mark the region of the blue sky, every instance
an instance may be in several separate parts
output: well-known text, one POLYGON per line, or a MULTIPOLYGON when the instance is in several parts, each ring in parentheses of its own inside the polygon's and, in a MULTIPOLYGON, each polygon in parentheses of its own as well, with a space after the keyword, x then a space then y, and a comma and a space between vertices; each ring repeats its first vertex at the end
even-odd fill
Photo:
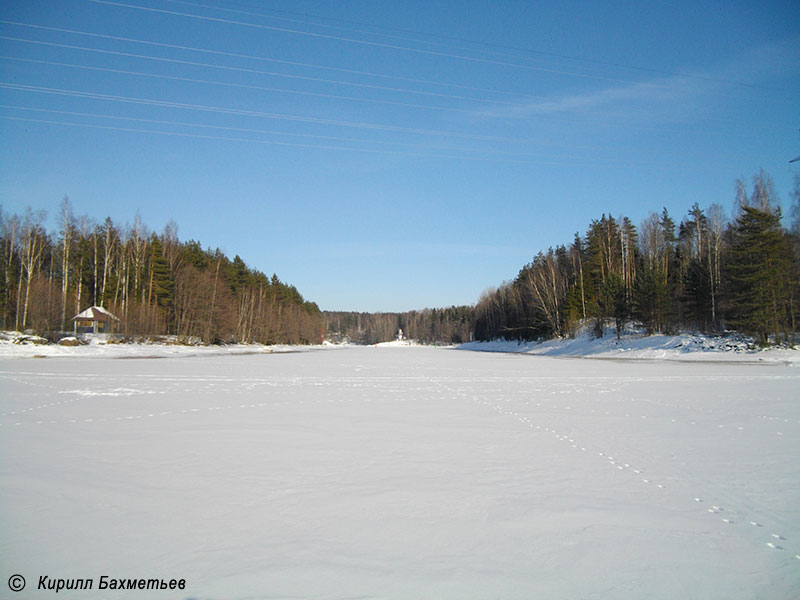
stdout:
POLYGON ((0 199, 5 213, 44 209, 54 218, 62 197, 68 195, 77 214, 131 224, 136 214, 155 232, 174 219, 181 240, 196 239, 269 274, 276 273, 326 310, 390 311, 475 302, 483 290, 512 278, 539 250, 570 241, 603 213, 640 220, 665 206, 678 221, 694 202, 732 207, 736 178, 748 181, 761 167, 772 176, 784 205, 788 207, 794 171, 788 160, 800 154, 800 6, 795 2, 358 2, 175 0, 66 0, 45 2, 7 0, 0 8, 0 199))

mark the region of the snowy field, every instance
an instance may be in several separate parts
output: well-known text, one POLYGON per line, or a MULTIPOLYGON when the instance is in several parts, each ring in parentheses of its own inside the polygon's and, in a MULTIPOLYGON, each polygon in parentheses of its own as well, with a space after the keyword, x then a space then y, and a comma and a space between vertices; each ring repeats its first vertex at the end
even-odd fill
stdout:
POLYGON ((715 362, 596 360, 389 346, 273 354, 174 356, 160 359, 95 357, 3 358, 0 363, 0 598, 9 597, 6 579, 19 572, 29 583, 14 599, 53 597, 54 591, 35 591, 37 578, 101 578, 185 578, 184 592, 99 591, 59 592, 65 598, 296 599, 739 599, 800 597, 800 370, 796 366, 715 362))

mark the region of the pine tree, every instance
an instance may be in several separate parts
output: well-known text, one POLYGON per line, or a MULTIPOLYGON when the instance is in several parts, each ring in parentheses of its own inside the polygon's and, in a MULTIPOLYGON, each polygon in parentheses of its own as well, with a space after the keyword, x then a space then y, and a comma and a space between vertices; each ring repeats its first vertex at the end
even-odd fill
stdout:
POLYGON ((733 311, 732 322, 740 331, 758 336, 760 343, 767 344, 771 333, 777 339, 779 333, 788 331, 790 273, 792 268, 791 253, 787 238, 780 224, 780 214, 762 210, 745 205, 734 226, 729 270, 733 311))
POLYGON ((152 302, 161 308, 168 311, 172 307, 174 288, 174 282, 168 260, 164 256, 162 244, 154 234, 151 239, 150 250, 150 276, 148 294, 148 304, 152 302))

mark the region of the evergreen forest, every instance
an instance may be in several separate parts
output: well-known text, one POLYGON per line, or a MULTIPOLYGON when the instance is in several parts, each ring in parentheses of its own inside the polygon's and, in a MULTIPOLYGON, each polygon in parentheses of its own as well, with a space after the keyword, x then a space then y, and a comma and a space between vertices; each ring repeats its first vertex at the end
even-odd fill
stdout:
POLYGON ((121 319, 119 333, 135 336, 175 336, 176 340, 215 343, 312 344, 327 339, 369 344, 392 340, 402 328, 405 337, 427 343, 460 343, 472 340, 532 340, 574 336, 580 327, 592 327, 599 337, 610 322, 619 334, 627 323, 633 323, 650 333, 669 333, 686 330, 714 333, 734 331, 752 336, 761 344, 796 343, 800 313, 800 175, 796 179, 790 214, 784 219, 771 178, 761 170, 749 186, 737 180, 731 219, 719 203, 703 208, 696 202, 678 219, 663 209, 652 213, 637 226, 628 217, 604 214, 590 222, 585 234, 576 233, 572 242, 539 252, 512 280, 483 293, 475 305, 392 313, 323 312, 292 286, 247 266, 238 255, 231 259, 219 250, 204 249, 198 241, 180 242, 175 224, 169 223, 160 234, 150 232, 137 216, 133 225, 118 226, 108 218, 100 224, 85 216, 75 216, 68 198, 61 202, 56 233, 45 230, 45 213, 5 214, 0 206, 0 330, 31 331, 55 339, 72 329, 71 318, 90 305, 103 306, 121 319))
POLYGON ((397 313, 325 313, 326 330, 356 342, 369 343, 392 340, 401 328, 407 337, 425 342, 461 343, 466 341, 503 339, 525 341, 574 336, 580 326, 590 327, 599 338, 607 324, 614 324, 618 336, 626 324, 634 323, 649 333, 671 333, 687 330, 713 334, 734 331, 754 337, 759 344, 797 343, 800 302, 800 175, 796 180, 788 229, 783 226, 783 217, 771 177, 760 170, 749 187, 741 180, 736 181, 732 220, 719 203, 703 208, 696 202, 677 220, 664 209, 650 214, 638 227, 628 218, 604 214, 591 221, 585 234, 576 233, 572 242, 539 252, 511 281, 484 292, 475 306, 397 313))
POLYGON ((646 218, 638 228, 626 217, 603 216, 590 222, 586 235, 576 234, 572 243, 540 252, 521 269, 514 280, 483 294, 474 309, 473 321, 476 340, 501 339, 531 340, 573 335, 581 324, 592 323, 600 336, 604 323, 613 322, 618 335, 627 322, 639 323, 648 333, 668 333, 684 330, 717 333, 734 330, 754 337, 761 344, 796 341, 800 303, 800 181, 796 182, 790 231, 782 226, 782 216, 771 179, 762 171, 755 176, 750 191, 741 180, 736 182, 735 217, 727 220, 723 207, 717 204, 702 209, 696 202, 678 222, 665 209, 646 218))

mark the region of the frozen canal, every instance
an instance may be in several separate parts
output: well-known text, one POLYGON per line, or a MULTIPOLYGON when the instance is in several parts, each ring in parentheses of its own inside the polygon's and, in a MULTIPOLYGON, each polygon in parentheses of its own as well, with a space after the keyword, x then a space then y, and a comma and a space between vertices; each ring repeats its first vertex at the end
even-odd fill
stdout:
POLYGON ((784 366, 564 359, 420 348, 368 347, 288 354, 126 360, 102 358, 8 359, 0 362, 0 597, 8 597, 7 578, 23 574, 28 587, 15 598, 54 598, 54 591, 36 591, 38 578, 94 578, 94 591, 60 592, 66 598, 327 599, 559 599, 800 598, 800 370, 784 366), (153 592, 96 590, 101 577, 186 579, 186 590, 153 592))

